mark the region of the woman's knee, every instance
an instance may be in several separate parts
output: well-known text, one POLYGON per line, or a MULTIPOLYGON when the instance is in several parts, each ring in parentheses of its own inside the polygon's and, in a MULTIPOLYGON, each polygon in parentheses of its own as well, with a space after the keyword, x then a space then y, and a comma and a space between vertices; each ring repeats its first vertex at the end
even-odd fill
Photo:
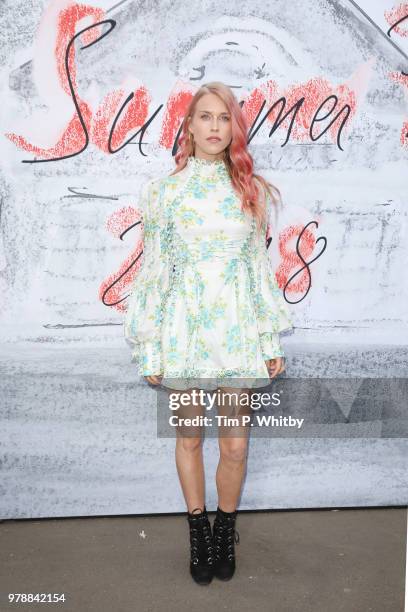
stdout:
POLYGON ((202 443, 202 437, 190 437, 185 435, 181 435, 177 437, 177 444, 184 452, 191 453, 196 453, 201 451, 202 443))
POLYGON ((219 440, 220 452, 221 458, 229 461, 240 462, 244 461, 246 459, 248 448, 248 440, 244 437, 242 438, 237 438, 233 439, 223 438, 219 440))

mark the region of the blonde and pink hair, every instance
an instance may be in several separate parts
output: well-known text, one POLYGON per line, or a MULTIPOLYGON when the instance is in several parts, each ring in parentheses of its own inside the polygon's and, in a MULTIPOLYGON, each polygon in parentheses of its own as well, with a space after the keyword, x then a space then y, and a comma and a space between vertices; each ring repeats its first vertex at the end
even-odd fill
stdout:
POLYGON ((193 117, 196 105, 202 96, 212 93, 216 95, 225 103, 231 116, 232 139, 230 144, 224 152, 224 160, 228 169, 233 187, 242 202, 242 210, 251 214, 256 218, 258 232, 267 220, 266 205, 266 192, 268 192, 274 205, 281 199, 280 191, 273 185, 257 174, 253 173, 253 159, 247 148, 247 139, 248 127, 242 110, 232 90, 222 82, 210 82, 201 86, 194 95, 187 109, 183 120, 179 137, 177 142, 178 148, 175 156, 176 168, 171 174, 176 174, 186 166, 188 157, 194 156, 194 145, 189 136, 188 125, 189 120, 193 117), (260 183, 264 189, 260 188, 260 183))

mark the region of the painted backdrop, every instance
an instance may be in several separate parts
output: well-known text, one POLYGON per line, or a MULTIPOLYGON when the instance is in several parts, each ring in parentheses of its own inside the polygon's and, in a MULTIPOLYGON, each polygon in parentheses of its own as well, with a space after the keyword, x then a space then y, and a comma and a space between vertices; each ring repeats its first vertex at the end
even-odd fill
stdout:
MULTIPOLYGON (((397 504, 407 502, 406 418, 408 321, 407 244, 408 67, 407 48, 408 5, 389 2, 301 1, 249 2, 236 8, 229 3, 171 2, 36 0, 4 0, 1 6, 0 56, 1 60, 0 291, 2 460, 3 465, 1 513, 3 517, 51 516, 179 511, 185 509, 171 455, 175 440, 157 439, 155 425, 155 392, 136 373, 123 338, 122 320, 130 287, 136 278, 142 250, 138 196, 145 180, 171 172, 177 137, 186 105, 202 82, 222 80, 234 89, 249 123, 249 145, 258 171, 280 188, 283 202, 269 230, 269 251, 278 283, 288 303, 295 326, 293 333, 282 337, 290 377, 328 379, 328 396, 336 408, 320 412, 318 423, 331 424, 338 437, 252 439, 241 508, 300 507, 397 504), (392 380, 393 398, 371 413, 361 409, 360 396, 372 378, 381 390, 392 380)), ((211 476, 217 464, 216 440, 206 440, 205 454, 211 476)), ((215 484, 208 480, 209 509, 216 506, 215 484)), ((315 408, 309 393, 302 399, 304 411, 315 408)))

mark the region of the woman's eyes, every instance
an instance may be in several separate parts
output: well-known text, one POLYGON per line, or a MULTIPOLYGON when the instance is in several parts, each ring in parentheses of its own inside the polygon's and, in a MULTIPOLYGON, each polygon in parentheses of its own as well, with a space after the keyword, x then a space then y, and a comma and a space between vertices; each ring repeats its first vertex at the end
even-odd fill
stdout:
MULTIPOLYGON (((202 119, 206 119, 211 118, 210 115, 202 115, 201 117, 202 119)), ((229 117, 227 116, 223 116, 220 118, 224 121, 225 119, 225 121, 229 121, 229 117)))

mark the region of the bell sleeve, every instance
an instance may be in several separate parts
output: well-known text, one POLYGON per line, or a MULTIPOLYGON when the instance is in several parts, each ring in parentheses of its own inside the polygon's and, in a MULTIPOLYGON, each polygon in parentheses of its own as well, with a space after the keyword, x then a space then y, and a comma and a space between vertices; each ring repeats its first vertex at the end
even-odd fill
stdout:
POLYGON ((127 308, 124 320, 124 330, 125 340, 132 349, 132 362, 137 363, 140 376, 157 375, 162 374, 162 361, 161 330, 163 297, 169 286, 169 275, 168 256, 165 248, 165 234, 163 230, 159 202, 159 186, 154 179, 145 184, 142 189, 138 207, 142 212, 143 261, 135 278, 128 299, 127 308))
MULTIPOLYGON (((261 234, 255 231, 252 246, 252 253, 249 261, 250 265, 250 275, 252 284, 251 291, 257 319, 260 344, 264 360, 285 356, 280 343, 280 332, 293 328, 289 312, 281 290, 277 283, 267 248, 266 236, 267 224, 265 223, 262 228, 261 234)), ((271 220, 274 213, 272 201, 268 193, 266 197, 267 213, 267 223, 271 220)))

